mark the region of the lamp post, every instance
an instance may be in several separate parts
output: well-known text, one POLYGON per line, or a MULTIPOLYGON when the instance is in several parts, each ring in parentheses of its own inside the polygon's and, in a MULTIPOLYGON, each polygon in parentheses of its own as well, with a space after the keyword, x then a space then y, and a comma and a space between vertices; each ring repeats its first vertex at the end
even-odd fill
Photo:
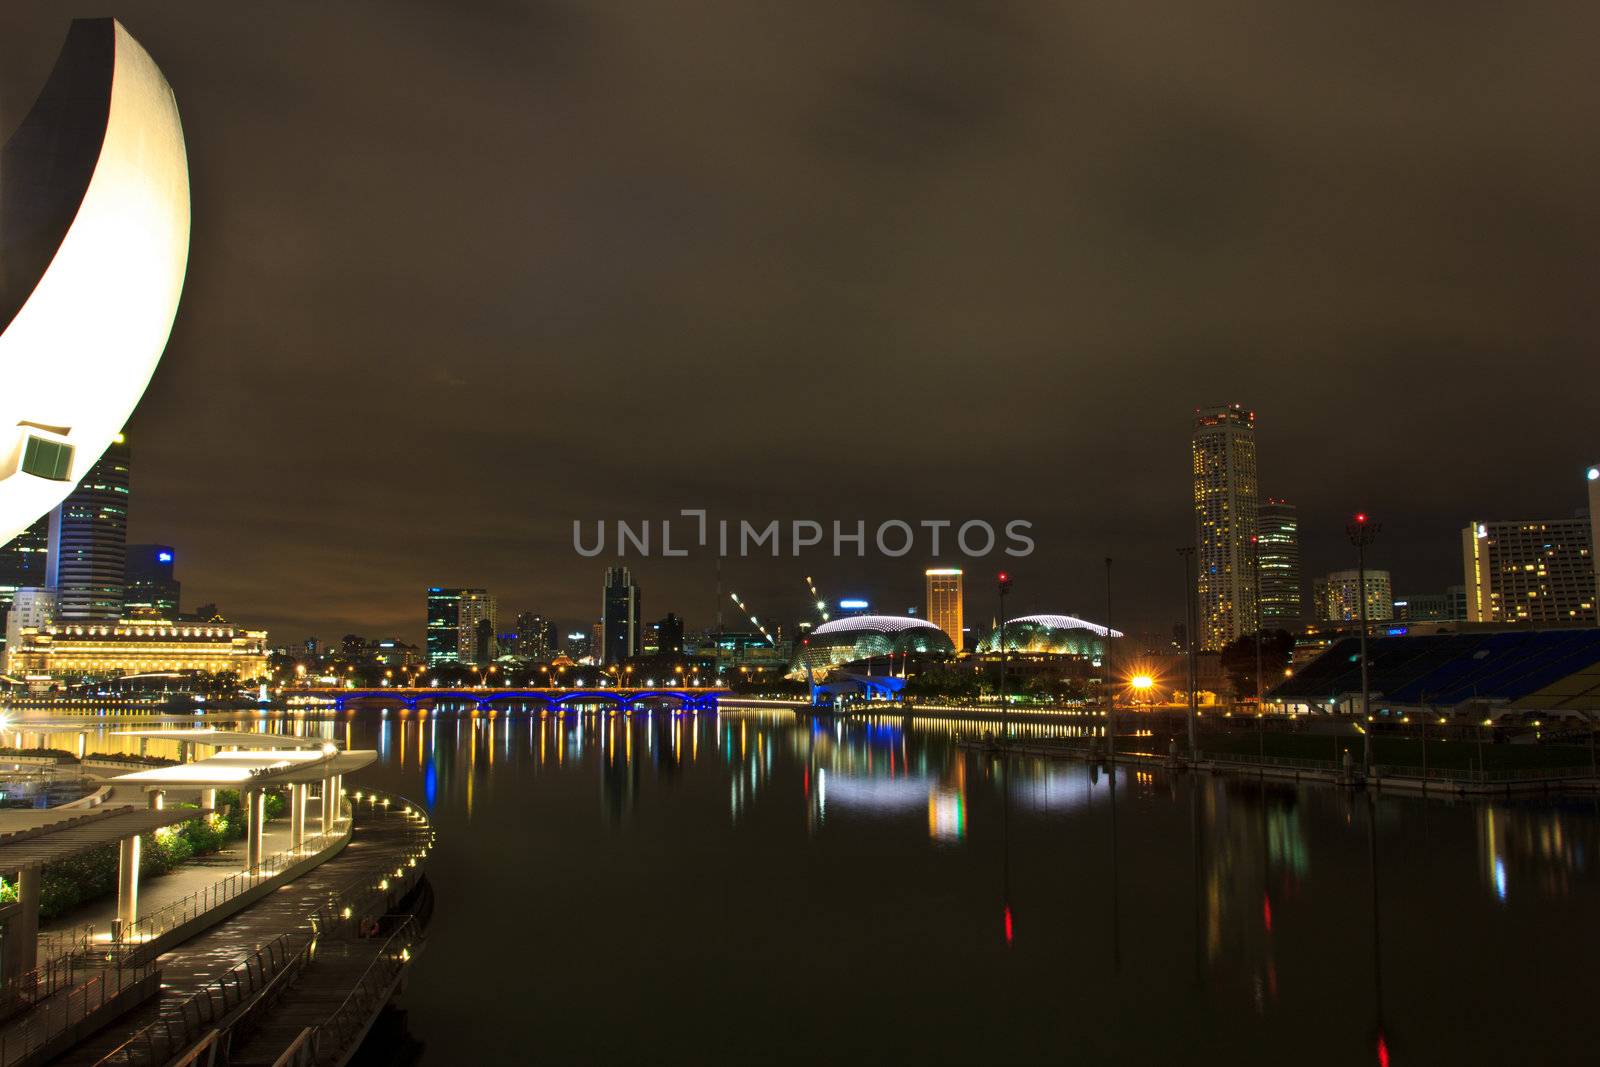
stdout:
POLYGON ((1113 684, 1112 655, 1113 643, 1111 592, 1112 558, 1105 557, 1106 577, 1106 600, 1107 606, 1105 624, 1106 631, 1105 640, 1104 688, 1106 701, 1107 761, 1108 769, 1114 780, 1115 738, 1115 717, 1113 684))
POLYGON ((1197 679, 1194 638, 1195 620, 1195 582, 1193 572, 1194 546, 1186 546, 1177 550, 1184 561, 1185 615, 1185 638, 1188 678, 1188 713, 1187 726, 1190 757, 1193 760, 1197 747, 1197 679))
POLYGON ((1009 733, 1007 687, 1007 664, 1009 657, 1009 651, 1006 644, 1006 627, 1005 598, 1011 587, 1013 581, 1007 572, 1000 572, 997 577, 997 585, 1000 609, 999 636, 1001 656, 1000 673, 1000 694, 1002 717, 1002 737, 1009 733))
POLYGON ((1264 728, 1262 631, 1260 583, 1259 539, 1258 535, 1251 535, 1252 554, 1253 600, 1253 611, 1255 634, 1255 707, 1258 723, 1258 752, 1264 772, 1264 728))
POLYGON ((1368 602, 1366 584, 1365 551, 1374 541, 1381 528, 1381 524, 1371 521, 1365 513, 1358 513, 1347 527, 1347 533, 1358 554, 1358 595, 1360 638, 1359 652, 1362 694, 1363 774, 1370 774, 1372 761, 1372 725, 1370 721, 1370 685, 1367 649, 1368 637, 1368 602))

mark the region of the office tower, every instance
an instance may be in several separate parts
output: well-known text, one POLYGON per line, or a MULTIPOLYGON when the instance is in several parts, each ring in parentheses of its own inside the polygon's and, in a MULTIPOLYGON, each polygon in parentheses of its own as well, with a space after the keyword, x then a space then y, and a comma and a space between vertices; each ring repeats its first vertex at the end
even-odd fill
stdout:
POLYGON ((174 576, 175 553, 171 546, 148 544, 128 545, 124 581, 124 615, 128 617, 148 617, 176 620, 180 613, 180 583, 174 576))
POLYGON ((1547 625, 1594 625, 1597 621, 1596 601, 1595 536, 1590 515, 1566 519, 1474 522, 1464 528, 1461 537, 1468 620, 1473 622, 1542 624, 1547 625))
POLYGON ((1464 585, 1449 586, 1443 593, 1415 593, 1395 596, 1393 602, 1395 620, 1406 622, 1453 622, 1466 620, 1466 598, 1464 585))
POLYGON ((603 596, 601 648, 601 663, 611 665, 639 653, 640 644, 640 590, 633 582, 628 567, 617 566, 606 569, 603 596))
POLYGON ((116 621, 122 614, 126 560, 130 452, 125 439, 119 436, 78 485, 51 514, 46 585, 56 592, 58 621, 116 621))
POLYGON ((1590 552, 1597 597, 1600 597, 1600 465, 1587 467, 1586 476, 1588 495, 1588 516, 1590 524, 1590 552))
POLYGON ((684 647, 683 620, 674 613, 669 613, 655 625, 657 640, 657 649, 659 654, 668 655, 682 654, 684 647))
MULTIPOLYGON (((6 673, 12 673, 16 657, 22 646, 24 628, 44 629, 54 624, 56 601, 53 592, 44 588, 25 587, 16 590, 6 618, 4 655, 0 655, 0 667, 4 668, 6 673)), ((22 673, 19 665, 16 669, 18 675, 22 673)))
POLYGON ((1259 569, 1259 600, 1263 627, 1291 626, 1303 617, 1297 509, 1295 505, 1280 499, 1270 498, 1258 507, 1257 540, 1256 546, 1259 569))
POLYGON ((558 651, 558 636, 555 624, 538 613, 523 612, 518 614, 516 621, 516 638, 515 651, 518 656, 527 659, 547 658, 558 651))
POLYGON ((426 658, 429 666, 447 663, 486 665, 494 660, 494 632, 495 606, 494 599, 485 589, 429 587, 427 596, 426 658), (490 625, 487 647, 481 640, 479 623, 485 621, 490 625))
POLYGON ((462 589, 455 591, 459 594, 458 603, 459 634, 458 639, 459 661, 482 667, 491 664, 498 655, 495 637, 496 607, 494 598, 486 589, 462 589))
MULTIPOLYGON (((1355 569, 1335 571, 1315 580, 1313 597, 1317 618, 1323 621, 1359 622, 1360 604, 1358 590, 1360 583, 1360 571, 1355 569)), ((1366 568, 1367 617, 1369 622, 1386 621, 1395 618, 1391 579, 1388 571, 1366 568)))
POLYGON ((926 592, 925 617, 949 636, 957 652, 963 651, 964 645, 963 573, 960 568, 930 568, 925 570, 926 592))
POLYGON ((1197 558, 1197 594, 1200 648, 1215 651, 1238 637, 1256 630, 1253 590, 1253 539, 1258 533, 1258 489, 1254 413, 1235 405, 1196 409, 1191 450, 1197 558))
POLYGON ((41 588, 45 586, 49 523, 48 515, 40 519, 9 542, 0 547, 0 645, 3 645, 8 613, 18 589, 41 588))

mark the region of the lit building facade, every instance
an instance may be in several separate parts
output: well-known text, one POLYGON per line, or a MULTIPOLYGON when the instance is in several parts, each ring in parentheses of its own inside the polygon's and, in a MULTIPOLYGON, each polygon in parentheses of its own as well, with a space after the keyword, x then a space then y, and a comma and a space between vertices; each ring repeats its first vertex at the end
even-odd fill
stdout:
POLYGON ((957 652, 963 651, 964 645, 963 571, 958 568, 930 568, 925 570, 926 588, 926 619, 944 631, 951 640, 957 652))
POLYGON ((1403 622, 1449 622, 1466 621, 1466 591, 1464 585, 1449 586, 1443 593, 1417 593, 1398 595, 1393 598, 1394 618, 1403 622))
POLYGON ((461 662, 459 603, 463 590, 431 586, 427 591, 425 645, 428 666, 461 662))
MULTIPOLYGON (((1339 622, 1359 621, 1361 571, 1354 569, 1333 572, 1314 582, 1314 602, 1317 618, 1322 621, 1339 622)), ((1395 618, 1391 576, 1388 571, 1369 568, 1365 571, 1368 622, 1389 620, 1395 618)))
POLYGON ((1259 505, 1256 548, 1259 571, 1259 604, 1263 627, 1284 627, 1303 618, 1302 584, 1297 510, 1294 504, 1280 499, 1270 498, 1259 505))
POLYGON ((124 581, 124 615, 131 618, 144 617, 175 620, 181 613, 180 599, 181 587, 175 576, 175 551, 171 546, 150 544, 127 545, 124 581))
POLYGON ((611 665, 638 654, 641 646, 640 617, 640 589, 633 581, 629 568, 618 566, 608 568, 605 573, 601 623, 601 663, 611 665))
POLYGON ((459 662, 482 667, 491 664, 497 655, 496 605, 494 597, 485 589, 458 589, 458 636, 459 662))
POLYGON ((1197 558, 1197 593, 1200 647, 1204 650, 1218 650, 1231 641, 1256 629, 1252 567, 1254 539, 1258 530, 1258 481, 1254 413, 1236 405, 1196 409, 1191 448, 1197 558))
POLYGON ((796 647, 792 672, 799 677, 810 675, 820 681, 841 665, 858 661, 913 654, 954 654, 954 644, 942 629, 925 620, 912 617, 863 615, 833 620, 818 626, 796 647))
POLYGON ((235 673, 241 681, 265 677, 268 673, 267 632, 243 630, 226 624, 187 625, 161 620, 124 619, 113 623, 57 622, 21 628, 16 641, 6 649, 7 672, 18 677, 66 679, 89 677, 107 678, 135 674, 179 672, 235 673))
POLYGON ((46 586, 56 591, 58 620, 116 622, 123 613, 130 475, 130 451, 125 438, 119 435, 90 469, 83 480, 51 514, 46 586))
POLYGON ((1596 601, 1595 535, 1590 515, 1566 519, 1474 522, 1463 528, 1461 538, 1468 621, 1544 625, 1593 625, 1597 622, 1596 601))
POLYGON ((49 519, 47 515, 0 547, 0 642, 3 642, 8 614, 19 589, 44 588, 46 580, 46 563, 48 551, 49 519))

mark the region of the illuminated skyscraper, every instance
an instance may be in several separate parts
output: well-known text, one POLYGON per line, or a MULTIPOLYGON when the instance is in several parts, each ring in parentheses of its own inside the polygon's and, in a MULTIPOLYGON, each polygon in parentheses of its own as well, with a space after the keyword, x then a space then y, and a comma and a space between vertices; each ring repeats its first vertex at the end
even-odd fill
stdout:
POLYGON ((926 586, 926 618, 949 636, 957 652, 963 651, 964 612, 963 607, 963 571, 958 568, 932 568, 925 570, 926 586))
POLYGON ((1217 651, 1233 639, 1256 630, 1253 595, 1253 540, 1258 530, 1258 489, 1254 413, 1235 405, 1196 409, 1192 440, 1192 466, 1198 572, 1197 591, 1200 648, 1217 651))
POLYGON ((495 609, 494 598, 484 589, 431 587, 427 593, 426 655, 428 664, 454 663, 484 665, 492 661, 495 652, 494 629, 495 609), (487 623, 487 646, 483 638, 484 629, 479 623, 487 623))
POLYGON ((603 594, 602 629, 600 658, 603 665, 611 665, 638 654, 640 650, 640 589, 634 583, 627 567, 618 566, 606 569, 603 594))
POLYGON ((122 615, 126 564, 130 450, 120 435, 51 515, 46 585, 56 593, 58 621, 116 621, 122 615))
POLYGON ((1600 597, 1600 464, 1587 468, 1586 473, 1591 541, 1591 561, 1593 565, 1596 594, 1600 597))
POLYGON ((1259 506, 1257 552, 1260 570, 1260 606, 1263 627, 1284 626, 1302 618, 1302 593, 1297 509, 1295 505, 1279 499, 1270 498, 1259 506))
POLYGON ((3 644, 7 617, 18 590, 44 587, 46 580, 46 564, 48 548, 49 519, 46 515, 9 542, 0 546, 0 644, 3 644))
POLYGON ((496 607, 494 597, 485 589, 459 589, 458 612, 458 638, 459 662, 483 667, 492 663, 497 656, 496 627, 496 607))
MULTIPOLYGON (((1360 572, 1355 569, 1336 571, 1314 581, 1313 597, 1317 618, 1323 621, 1349 622, 1358 621, 1360 617, 1360 604, 1358 590, 1360 586, 1360 572)), ((1395 617, 1391 578, 1388 571, 1367 568, 1365 572, 1368 622, 1390 621, 1395 617)))
POLYGON ((459 603, 462 590, 432 587, 427 591, 426 608, 426 660, 429 666, 459 662, 461 650, 460 643, 460 618, 459 603))
POLYGON ((1463 564, 1467 598, 1467 619, 1473 622, 1522 623, 1550 625, 1594 625, 1597 620, 1594 528, 1588 515, 1566 519, 1473 522, 1462 530, 1463 564))
POLYGON ((174 575, 175 551, 168 545, 140 544, 127 546, 125 576, 124 615, 128 617, 151 617, 175 620, 179 617, 181 585, 174 575))

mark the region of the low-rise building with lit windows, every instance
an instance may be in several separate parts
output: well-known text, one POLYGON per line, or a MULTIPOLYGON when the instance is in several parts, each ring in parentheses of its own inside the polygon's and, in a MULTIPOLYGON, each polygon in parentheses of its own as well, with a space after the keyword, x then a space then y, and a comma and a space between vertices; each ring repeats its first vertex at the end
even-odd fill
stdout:
POLYGON ((267 632, 242 629, 223 622, 179 623, 156 619, 124 619, 114 623, 58 622, 20 629, 15 644, 6 646, 6 668, 10 675, 62 679, 93 677, 105 678, 160 672, 234 673, 241 681, 266 676, 268 672, 267 632))

